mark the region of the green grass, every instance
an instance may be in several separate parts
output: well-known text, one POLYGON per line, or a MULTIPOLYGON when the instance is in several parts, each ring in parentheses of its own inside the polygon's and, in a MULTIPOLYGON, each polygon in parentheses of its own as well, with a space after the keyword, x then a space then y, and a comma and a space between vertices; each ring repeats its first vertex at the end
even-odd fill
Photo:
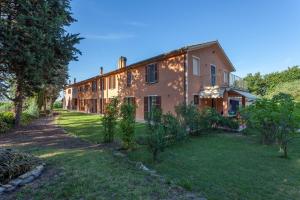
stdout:
MULTIPOLYGON (((101 119, 100 115, 94 115, 77 112, 71 112, 63 111, 60 115, 57 120, 57 124, 65 129, 67 132, 72 134, 80 138, 88 141, 94 143, 101 143, 103 138, 103 129, 101 125, 101 119)), ((146 135, 146 128, 145 124, 140 123, 136 123, 136 137, 142 137, 146 135)), ((121 134, 118 128, 117 131, 115 135, 117 140, 120 140, 121 134)))
POLYGON ((141 161, 173 181, 184 187, 193 191, 202 191, 208 199, 281 199, 300 199, 300 140, 295 140, 290 146, 289 153, 290 159, 284 159, 279 157, 278 147, 258 144, 257 138, 249 136, 241 136, 221 134, 213 134, 199 137, 195 137, 186 142, 171 147, 165 150, 160 156, 160 163, 152 164, 151 156, 143 146, 137 151, 129 153, 130 159, 141 161))
MULTIPOLYGON (((139 146, 138 149, 129 153, 129 158, 136 161, 142 161, 168 180, 176 183, 191 191, 198 192, 203 192, 208 199, 279 199, 300 199, 300 139, 293 141, 289 147, 289 159, 279 158, 278 146, 268 146, 259 144, 256 136, 243 136, 216 133, 192 138, 185 142, 169 147, 159 155, 160 162, 153 163, 150 155, 145 146, 139 146)), ((79 199, 83 197, 87 199, 152 199, 155 193, 155 198, 162 199, 167 195, 168 191, 167 187, 152 180, 144 173, 120 159, 113 157, 110 152, 99 150, 69 150, 47 149, 34 149, 30 151, 47 161, 48 165, 58 168, 61 175, 46 183, 39 190, 27 189, 18 194, 18 199, 24 199, 24 195, 34 195, 36 199, 43 199, 50 196, 54 199, 79 199)), ((66 129, 69 133, 94 143, 102 142, 100 116, 73 112, 62 112, 56 123, 66 129)), ((145 135, 145 125, 137 123, 136 133, 137 137, 145 135)), ((121 137, 118 131, 115 136, 121 137)))
POLYGON ((55 172, 54 175, 50 176, 48 181, 44 181, 42 185, 37 189, 30 187, 25 187, 17 193, 16 199, 29 199, 33 197, 36 199, 109 199, 151 199, 155 198, 162 199, 168 195, 169 185, 158 184, 158 180, 154 179, 150 177, 142 171, 124 161, 123 159, 113 157, 110 152, 102 150, 65 150, 51 149, 27 149, 26 151, 33 153, 46 161, 48 169, 53 168, 55 172))

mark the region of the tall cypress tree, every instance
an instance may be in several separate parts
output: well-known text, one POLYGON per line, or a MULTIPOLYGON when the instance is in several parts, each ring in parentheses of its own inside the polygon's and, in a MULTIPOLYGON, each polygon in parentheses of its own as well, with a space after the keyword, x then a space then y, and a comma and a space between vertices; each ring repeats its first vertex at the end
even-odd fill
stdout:
POLYGON ((40 91, 45 84, 64 84, 67 77, 67 69, 66 67, 71 60, 77 60, 76 55, 81 52, 74 47, 81 39, 78 34, 70 34, 66 32, 65 28, 75 21, 71 16, 69 0, 2 0, 0 3, 0 86, 0 95, 12 100, 15 105, 16 126, 20 125, 20 118, 22 111, 22 107, 24 98, 32 95, 36 92, 40 91), (62 78, 57 82, 57 77, 62 78))

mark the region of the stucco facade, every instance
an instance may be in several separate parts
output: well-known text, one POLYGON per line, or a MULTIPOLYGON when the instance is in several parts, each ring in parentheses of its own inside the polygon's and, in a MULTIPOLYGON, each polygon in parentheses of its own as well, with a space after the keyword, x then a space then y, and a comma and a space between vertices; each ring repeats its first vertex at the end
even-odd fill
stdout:
POLYGON ((181 103, 194 103, 195 98, 200 98, 198 103, 196 102, 200 109, 207 106, 214 107, 221 113, 227 114, 229 105, 229 96, 233 96, 236 98, 241 98, 241 103, 245 101, 244 97, 238 93, 233 93, 223 88, 229 88, 230 73, 235 70, 233 66, 220 45, 217 41, 181 48, 168 53, 159 55, 128 66, 126 66, 126 57, 121 57, 119 61, 119 65, 118 69, 108 73, 103 74, 101 69, 98 75, 89 79, 76 83, 71 84, 65 87, 64 108, 91 113, 104 113, 106 105, 112 97, 119 97, 122 102, 126 97, 131 97, 137 106, 136 115, 137 120, 144 120, 145 114, 151 106, 154 101, 151 99, 155 99, 156 104, 160 106, 163 112, 170 112, 174 113, 174 107, 181 103), (216 87, 218 91, 223 91, 216 98, 201 96, 201 91, 210 87, 216 87), (153 81, 148 81, 149 77, 153 81), (150 96, 155 98, 147 98, 150 96))

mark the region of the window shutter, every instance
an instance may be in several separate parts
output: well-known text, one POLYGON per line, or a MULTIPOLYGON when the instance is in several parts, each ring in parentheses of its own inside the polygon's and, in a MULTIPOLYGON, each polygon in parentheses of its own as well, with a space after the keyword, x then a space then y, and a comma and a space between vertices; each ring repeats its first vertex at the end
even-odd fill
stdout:
POLYGON ((161 109, 161 96, 157 96, 156 99, 156 105, 158 109, 161 109))
POLYGON ((159 81, 159 77, 158 64, 155 64, 154 71, 155 78, 155 82, 158 82, 159 81))
POLYGON ((149 77, 148 70, 148 66, 145 66, 145 82, 148 83, 149 81, 148 75, 149 77))
POLYGON ((107 79, 103 78, 103 90, 107 89, 106 88, 106 80, 107 79))
POLYGON ((148 108, 148 97, 144 97, 144 119, 147 120, 148 118, 148 111, 149 113, 148 108))

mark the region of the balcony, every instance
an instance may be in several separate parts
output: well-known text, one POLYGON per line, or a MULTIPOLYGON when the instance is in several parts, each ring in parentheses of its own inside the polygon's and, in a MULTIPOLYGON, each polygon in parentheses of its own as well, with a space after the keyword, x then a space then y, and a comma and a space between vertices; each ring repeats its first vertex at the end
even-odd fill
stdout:
POLYGON ((247 91, 247 86, 245 81, 240 77, 230 73, 229 78, 229 87, 236 88, 234 89, 239 89, 245 91, 247 91))

